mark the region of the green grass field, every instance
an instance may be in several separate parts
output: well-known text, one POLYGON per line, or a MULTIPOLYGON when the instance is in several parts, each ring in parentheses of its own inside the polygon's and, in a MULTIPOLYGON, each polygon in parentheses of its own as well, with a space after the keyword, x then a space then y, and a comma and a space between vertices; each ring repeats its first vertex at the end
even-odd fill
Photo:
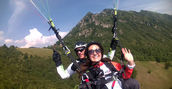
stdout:
POLYGON ((164 64, 165 63, 158 63, 154 61, 138 61, 137 63, 136 61, 136 66, 137 76, 136 78, 139 82, 141 86, 141 89, 172 89, 172 67, 171 67, 167 70, 165 69, 164 64))
POLYGON ((27 53, 29 55, 42 57, 47 58, 52 56, 53 51, 51 49, 43 48, 18 48, 17 50, 21 51, 23 53, 27 53))

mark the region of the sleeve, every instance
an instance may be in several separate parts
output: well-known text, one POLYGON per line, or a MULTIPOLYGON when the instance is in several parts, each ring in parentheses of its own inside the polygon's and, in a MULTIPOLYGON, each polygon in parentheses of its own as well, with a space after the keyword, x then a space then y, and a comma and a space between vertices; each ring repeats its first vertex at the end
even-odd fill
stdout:
POLYGON ((116 50, 112 50, 108 52, 108 58, 112 60, 114 57, 116 50))
POLYGON ((113 50, 109 51, 107 55, 103 55, 103 58, 109 58, 111 61, 113 59, 115 54, 116 50, 113 50))
MULTIPOLYGON (((124 71, 126 72, 122 74, 123 78, 125 79, 129 79, 131 77, 133 70, 134 67, 132 68, 129 67, 129 64, 125 69, 124 71)), ((121 64, 120 63, 112 62, 112 63, 117 70, 119 71, 125 66, 121 66, 121 64)))
POLYGON ((57 67, 56 68, 58 73, 62 79, 64 79, 69 78, 73 73, 74 75, 75 71, 71 69, 73 68, 71 68, 73 64, 72 62, 65 71, 63 65, 61 65, 57 67))

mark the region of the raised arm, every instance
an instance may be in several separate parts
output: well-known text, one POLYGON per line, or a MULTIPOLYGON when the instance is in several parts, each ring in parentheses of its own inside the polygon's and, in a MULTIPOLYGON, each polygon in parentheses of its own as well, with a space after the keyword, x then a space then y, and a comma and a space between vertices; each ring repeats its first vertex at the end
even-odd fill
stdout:
POLYGON ((135 65, 133 55, 132 56, 131 51, 126 49, 127 48, 122 48, 122 53, 124 54, 124 58, 128 63, 131 67, 132 66, 135 65))
POLYGON ((106 57, 112 60, 114 58, 116 50, 117 45, 118 45, 119 40, 116 36, 116 38, 112 38, 110 46, 110 49, 107 55, 104 55, 104 59, 106 57))
POLYGON ((74 73, 76 72, 73 70, 72 71, 72 67, 73 63, 70 64, 66 70, 64 68, 62 64, 61 58, 60 54, 56 51, 54 49, 53 54, 53 61, 55 62, 57 71, 61 78, 64 79, 68 78, 74 73))

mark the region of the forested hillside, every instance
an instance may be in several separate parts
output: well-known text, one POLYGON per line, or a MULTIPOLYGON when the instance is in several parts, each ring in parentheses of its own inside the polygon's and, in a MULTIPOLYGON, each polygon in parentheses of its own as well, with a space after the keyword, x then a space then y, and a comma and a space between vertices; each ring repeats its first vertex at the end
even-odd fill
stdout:
MULTIPOLYGON (((30 50, 30 49, 25 49, 25 53, 22 52, 17 50, 19 48, 17 48, 13 46, 8 47, 5 45, 1 47, 0 48, 0 89, 73 89, 77 81, 77 78, 71 78, 68 80, 61 80, 59 76, 57 74, 55 65, 53 61, 52 62, 52 57, 42 57, 34 54, 29 54, 30 50)), ((51 54, 53 53, 48 51, 48 49, 42 49, 32 48, 31 50, 34 51, 39 51, 43 50, 45 51, 39 54, 42 55, 46 55, 47 52, 49 52, 49 56, 53 55, 51 54)), ((69 64, 68 62, 64 62, 62 63, 69 64)))

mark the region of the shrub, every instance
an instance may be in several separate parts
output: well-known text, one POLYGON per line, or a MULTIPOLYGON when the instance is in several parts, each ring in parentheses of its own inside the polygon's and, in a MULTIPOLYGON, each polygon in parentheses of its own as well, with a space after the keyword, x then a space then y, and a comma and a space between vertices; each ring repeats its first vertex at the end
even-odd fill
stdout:
POLYGON ((168 70, 170 68, 168 67, 172 67, 171 66, 170 62, 165 62, 165 69, 168 70))
POLYGON ((151 74, 152 71, 150 70, 149 69, 147 73, 150 74, 151 74))

